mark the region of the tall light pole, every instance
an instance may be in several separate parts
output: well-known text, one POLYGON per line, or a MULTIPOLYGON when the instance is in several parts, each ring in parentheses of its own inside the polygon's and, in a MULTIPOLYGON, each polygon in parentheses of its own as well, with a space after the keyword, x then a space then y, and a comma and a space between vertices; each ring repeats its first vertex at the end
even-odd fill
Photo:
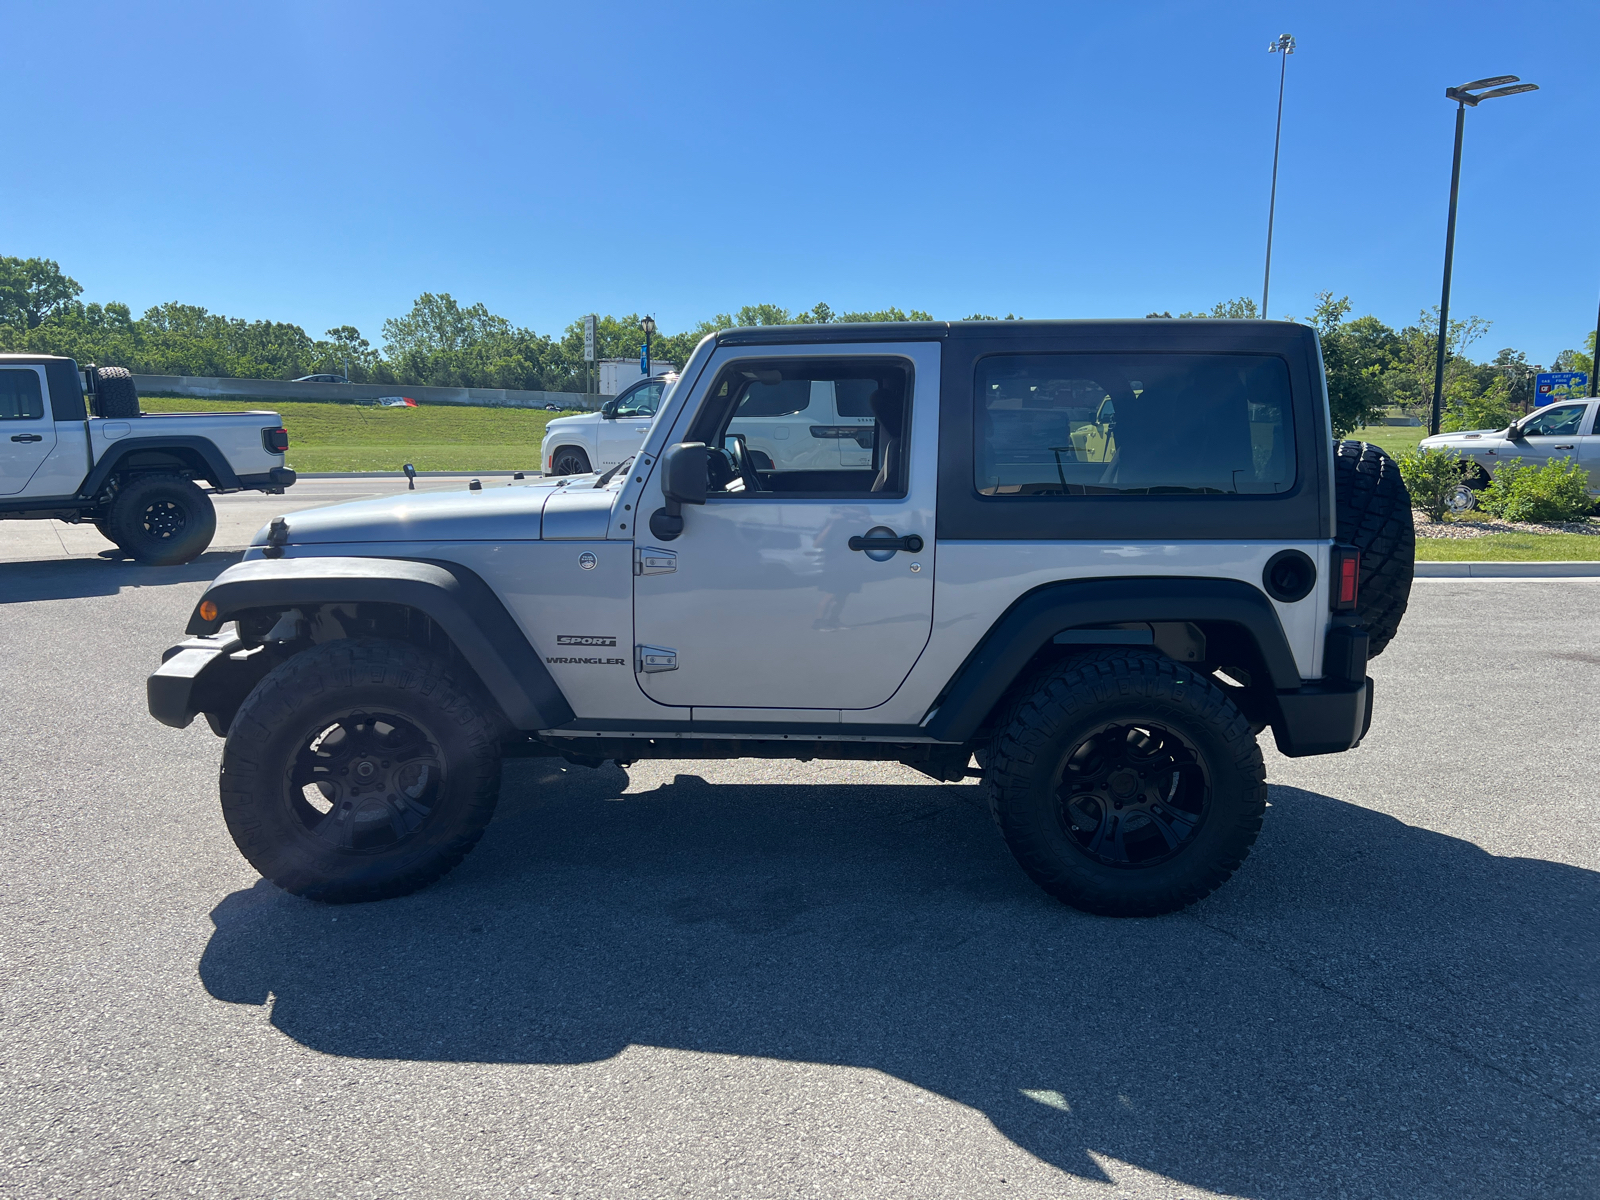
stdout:
POLYGON ((1431 410, 1430 435, 1437 435, 1440 431, 1447 345, 1449 306, 1465 112, 1467 107, 1475 107, 1484 100, 1538 90, 1538 84, 1521 83, 1514 74, 1488 78, 1446 89, 1445 96, 1458 102, 1455 130, 1454 153, 1448 215, 1439 330, 1436 349, 1435 383, 1431 410), (1473 94, 1477 89, 1490 88, 1495 90, 1473 94))
POLYGON ((1595 337, 1595 343, 1591 357, 1588 392, 1590 398, 1595 398, 1597 394, 1597 384, 1600 384, 1600 314, 1597 314, 1597 321, 1595 337))
POLYGON ((1281 137, 1281 125, 1287 57, 1294 52, 1296 43, 1292 35, 1285 33, 1269 44, 1269 53, 1281 53, 1280 80, 1272 175, 1263 295, 1260 317, 1266 320, 1268 298, 1270 286, 1270 271, 1275 210, 1275 199, 1281 137))
POLYGON ((650 340, 658 327, 652 316, 646 315, 641 322, 641 327, 645 335, 644 350, 642 365, 642 374, 648 377, 650 373, 650 340))

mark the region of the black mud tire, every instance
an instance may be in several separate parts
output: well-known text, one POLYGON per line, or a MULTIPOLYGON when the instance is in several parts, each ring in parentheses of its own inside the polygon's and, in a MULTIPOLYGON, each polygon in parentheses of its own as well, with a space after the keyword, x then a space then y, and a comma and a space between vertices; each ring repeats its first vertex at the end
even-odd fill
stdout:
POLYGON ((581 448, 565 446, 557 449, 552 456, 552 474, 557 476, 582 475, 591 473, 592 469, 587 453, 581 448))
POLYGON ((1362 554, 1357 612, 1369 636, 1369 657, 1376 657, 1395 636, 1407 607, 1415 569, 1415 535, 1410 497, 1396 462, 1377 446, 1353 440, 1335 442, 1336 540, 1359 549, 1362 554))
POLYGON ((191 481, 178 475, 156 474, 135 477, 123 486, 113 501, 102 532, 139 563, 168 566, 191 562, 208 548, 217 528, 215 510, 210 497, 191 481))
POLYGON ((230 833, 243 855, 261 875, 292 894, 328 903, 365 902, 406 895, 430 884, 455 867, 479 840, 497 805, 501 768, 499 712, 473 686, 454 675, 440 660, 404 643, 365 639, 330 642, 305 651, 278 666, 251 691, 231 724, 224 749, 220 785, 222 809, 230 833), (350 785, 364 764, 348 762, 356 753, 378 763, 372 745, 386 722, 420 736, 437 767, 430 791, 419 791, 415 804, 384 788, 405 786, 378 772, 375 787, 352 793, 350 785), (312 767, 327 777, 326 812, 311 803, 296 782, 304 772, 305 751, 330 729, 358 729, 363 721, 371 728, 344 758, 329 755, 330 766, 312 767), (336 779, 340 761, 348 768, 336 779))
POLYGON ((97 370, 93 409, 95 416, 112 419, 126 419, 139 417, 141 413, 140 402, 132 376, 126 368, 104 367, 97 370))
MULTIPOLYGON (((1163 656, 1141 652, 1099 651, 1074 658, 1035 677, 1013 701, 1006 722, 989 747, 985 769, 994 819, 1016 860, 1039 887, 1066 904, 1094 915, 1146 918, 1179 910, 1203 898, 1231 877, 1246 858, 1261 828, 1267 797, 1263 760, 1249 721, 1212 681, 1163 656), (1164 858, 1109 864, 1087 848, 1067 798, 1069 759, 1106 728, 1154 728, 1196 761, 1194 772, 1205 780, 1189 831, 1164 858)), ((1146 817, 1144 834, 1154 832, 1146 817)))

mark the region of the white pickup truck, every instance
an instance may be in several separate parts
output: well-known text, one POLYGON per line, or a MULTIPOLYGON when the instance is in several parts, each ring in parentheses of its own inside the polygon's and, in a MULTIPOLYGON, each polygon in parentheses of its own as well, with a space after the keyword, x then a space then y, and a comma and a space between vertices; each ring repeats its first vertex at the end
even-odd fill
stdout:
MULTIPOLYGON (((775 379, 753 381, 751 395, 729 427, 728 434, 742 439, 756 467, 763 470, 834 470, 867 468, 874 462, 875 419, 870 406, 870 380, 799 381, 775 379)), ((659 408, 679 376, 672 374, 639 382, 603 405, 599 412, 558 418, 548 422, 542 448, 543 471, 548 475, 579 475, 612 468, 638 452, 659 408)))
POLYGON ((268 411, 142 414, 131 376, 124 368, 78 368, 74 360, 53 355, 0 355, 0 520, 52 519, 92 524, 129 556, 143 563, 170 565, 189 562, 207 549, 215 531, 215 513, 208 494, 252 490, 280 494, 297 479, 284 464, 289 439, 278 414, 268 411))

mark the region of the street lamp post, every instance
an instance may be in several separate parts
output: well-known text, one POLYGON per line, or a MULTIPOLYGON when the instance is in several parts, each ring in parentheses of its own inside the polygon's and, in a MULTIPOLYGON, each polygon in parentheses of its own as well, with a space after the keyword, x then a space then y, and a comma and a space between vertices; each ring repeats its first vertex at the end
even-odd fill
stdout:
POLYGON ((642 366, 642 373, 648 377, 650 373, 650 347, 651 339, 657 327, 653 317, 646 315, 640 324, 645 336, 644 349, 644 356, 642 366))
POLYGON ((1285 33, 1269 44, 1269 53, 1281 53, 1280 81, 1271 186, 1262 305, 1260 315, 1262 319, 1267 319, 1267 307, 1270 284, 1270 269, 1275 211, 1275 199, 1281 137, 1281 125, 1287 57, 1294 52, 1296 43, 1292 35, 1285 33))
POLYGON ((1597 394, 1597 384, 1600 384, 1600 314, 1597 314, 1597 321, 1595 337, 1595 343, 1591 357, 1588 393, 1590 398, 1595 398, 1597 394))
POLYGON ((1445 96, 1458 102, 1444 264, 1439 331, 1437 340, 1434 391, 1431 410, 1430 435, 1437 435, 1440 431, 1447 345, 1449 306, 1465 112, 1467 107, 1475 107, 1483 100, 1538 90, 1538 84, 1520 83, 1517 76, 1509 75, 1483 79, 1446 89, 1445 96), (1473 94, 1475 89, 1490 88, 1495 90, 1473 94))

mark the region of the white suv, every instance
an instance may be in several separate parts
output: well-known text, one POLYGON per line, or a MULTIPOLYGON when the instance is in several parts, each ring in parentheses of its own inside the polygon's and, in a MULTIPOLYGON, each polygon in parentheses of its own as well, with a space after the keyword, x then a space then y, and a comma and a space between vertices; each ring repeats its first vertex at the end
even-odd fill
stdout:
POLYGON ((554 419, 547 424, 541 450, 542 469, 546 475, 581 475, 615 466, 634 454, 642 443, 664 396, 678 377, 671 373, 642 380, 603 405, 599 411, 554 419))

